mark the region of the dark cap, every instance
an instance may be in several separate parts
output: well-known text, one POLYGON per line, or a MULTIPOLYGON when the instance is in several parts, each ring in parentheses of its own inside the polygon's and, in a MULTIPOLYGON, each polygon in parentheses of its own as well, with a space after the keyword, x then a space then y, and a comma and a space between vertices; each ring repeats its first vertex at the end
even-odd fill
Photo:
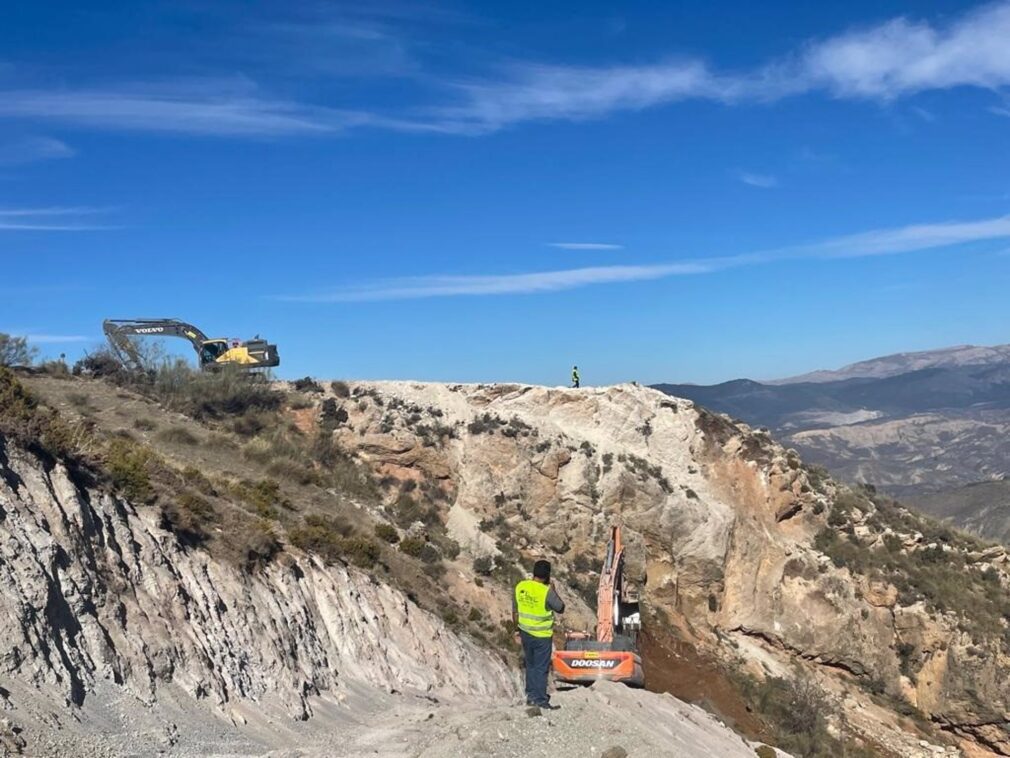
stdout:
POLYGON ((551 565, 549 561, 545 560, 537 560, 533 567, 533 577, 539 579, 549 579, 551 574, 551 565))

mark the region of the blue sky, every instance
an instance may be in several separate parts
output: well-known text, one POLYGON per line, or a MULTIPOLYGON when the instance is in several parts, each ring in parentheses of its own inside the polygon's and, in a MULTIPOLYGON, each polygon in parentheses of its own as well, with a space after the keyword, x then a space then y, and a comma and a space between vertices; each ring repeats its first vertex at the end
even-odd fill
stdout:
POLYGON ((177 316, 221 337, 263 335, 280 345, 283 376, 565 383, 574 362, 588 384, 780 377, 885 353, 967 343, 1006 343, 1010 311, 1010 2, 982 5, 950 2, 748 3, 464 3, 176 2, 9 2, 0 9, 0 329, 28 336, 48 354, 76 355, 99 344, 103 317, 177 316))

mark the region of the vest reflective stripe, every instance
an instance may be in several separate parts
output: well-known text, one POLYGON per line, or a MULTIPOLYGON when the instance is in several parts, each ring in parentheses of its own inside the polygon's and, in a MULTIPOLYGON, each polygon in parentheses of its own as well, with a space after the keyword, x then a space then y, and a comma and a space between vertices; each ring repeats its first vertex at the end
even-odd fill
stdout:
POLYGON ((549 590, 549 586, 529 579, 516 584, 515 593, 519 629, 533 636, 538 637, 551 637, 553 633, 553 613, 546 607, 546 600, 549 590))

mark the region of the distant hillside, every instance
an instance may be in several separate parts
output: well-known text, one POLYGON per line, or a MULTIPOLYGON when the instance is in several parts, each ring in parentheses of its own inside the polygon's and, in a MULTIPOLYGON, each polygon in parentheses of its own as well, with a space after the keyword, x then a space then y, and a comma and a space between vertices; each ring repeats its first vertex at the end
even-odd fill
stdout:
POLYGON ((884 378, 923 369, 1000 364, 1010 362, 1010 345, 987 347, 964 345, 934 350, 902 353, 880 357, 851 364, 836 370, 820 370, 794 377, 766 382, 770 384, 816 383, 838 381, 854 378, 884 378))
MULTIPOLYGON (((874 484, 900 496, 926 495, 1003 477, 1010 468, 1010 346, 990 347, 965 346, 918 353, 907 353, 868 360, 834 371, 823 371, 776 382, 763 383, 742 379, 711 386, 661 384, 656 387, 671 395, 680 396, 753 425, 769 428, 778 439, 802 452, 806 460, 823 465, 843 479, 874 484)), ((955 522, 968 526, 958 515, 955 522)))
POLYGON ((977 534, 1010 544, 1010 482, 1001 480, 977 483, 936 494, 920 496, 913 499, 912 503, 922 511, 941 519, 947 519, 977 534))

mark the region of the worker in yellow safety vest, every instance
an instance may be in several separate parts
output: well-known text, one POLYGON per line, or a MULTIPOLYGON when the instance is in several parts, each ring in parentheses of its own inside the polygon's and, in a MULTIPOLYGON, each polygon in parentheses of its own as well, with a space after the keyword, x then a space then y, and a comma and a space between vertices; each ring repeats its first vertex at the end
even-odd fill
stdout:
POLYGON ((538 560, 534 565, 532 578, 520 581, 515 587, 512 600, 513 622, 517 627, 524 655, 526 704, 552 709, 547 689, 552 651, 554 613, 563 613, 566 606, 550 582, 551 564, 545 560, 538 560))

